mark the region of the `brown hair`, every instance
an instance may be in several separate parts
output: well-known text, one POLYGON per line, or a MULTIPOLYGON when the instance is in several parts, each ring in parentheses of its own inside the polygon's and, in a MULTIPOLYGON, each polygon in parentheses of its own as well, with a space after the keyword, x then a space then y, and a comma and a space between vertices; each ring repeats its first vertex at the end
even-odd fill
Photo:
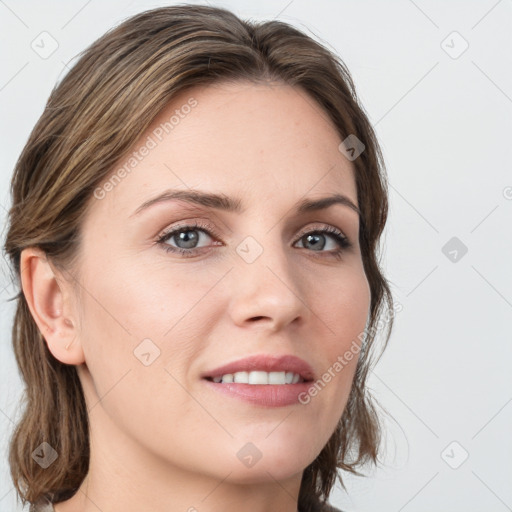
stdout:
MULTIPOLYGON (((25 247, 39 247, 57 268, 69 271, 79 248, 81 220, 97 186, 111 173, 113 167, 176 94, 197 85, 207 85, 220 80, 276 81, 300 88, 320 105, 319 112, 332 120, 342 139, 354 134, 366 147, 354 161, 358 200, 361 213, 359 237, 364 267, 371 290, 370 316, 347 405, 333 435, 316 459, 304 470, 298 503, 301 511, 311 510, 312 499, 326 501, 338 475, 337 468, 360 475, 356 468, 369 462, 377 465, 382 430, 373 400, 366 387, 366 379, 371 366, 378 323, 384 310, 392 311, 392 295, 378 265, 378 243, 388 215, 387 188, 382 155, 372 128, 357 97, 351 77, 344 64, 324 46, 293 27, 278 21, 258 23, 243 21, 227 9, 183 4, 149 10, 130 18, 108 32, 86 49, 66 76, 56 85, 16 164, 11 185, 12 202, 5 248, 13 266, 16 281, 20 283, 20 254, 25 247)), ((10 300, 17 300, 12 336, 15 355, 25 385, 25 408, 10 440, 9 461, 12 479, 24 505, 45 498, 58 503, 74 495, 88 472, 89 454, 88 418, 84 396, 75 366, 63 364, 52 356, 31 314, 22 290, 10 300), (44 441, 58 452, 58 459, 45 470, 35 462, 31 454, 44 441)), ((388 317, 383 349, 387 346, 394 316, 388 317)))

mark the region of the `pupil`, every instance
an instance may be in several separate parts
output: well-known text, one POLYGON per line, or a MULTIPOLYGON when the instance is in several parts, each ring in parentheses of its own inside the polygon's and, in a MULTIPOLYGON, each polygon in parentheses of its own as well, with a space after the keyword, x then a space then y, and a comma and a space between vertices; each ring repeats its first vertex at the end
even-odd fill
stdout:
MULTIPOLYGON (((313 243, 317 243, 317 244, 318 247, 318 243, 317 242, 319 241, 321 235, 317 234, 310 234, 305 236, 308 243, 311 241, 313 241, 313 243)), ((320 244, 320 248, 322 249, 324 247, 325 243, 325 242, 322 244, 320 244)), ((313 249, 315 246, 316 245, 313 245, 313 249)))
POLYGON ((191 233, 195 233, 194 231, 191 230, 182 232, 178 235, 179 241, 184 242, 185 242, 186 246, 182 247, 178 244, 179 247, 184 248, 193 248, 195 242, 197 242, 197 234, 191 235, 189 234, 191 233))

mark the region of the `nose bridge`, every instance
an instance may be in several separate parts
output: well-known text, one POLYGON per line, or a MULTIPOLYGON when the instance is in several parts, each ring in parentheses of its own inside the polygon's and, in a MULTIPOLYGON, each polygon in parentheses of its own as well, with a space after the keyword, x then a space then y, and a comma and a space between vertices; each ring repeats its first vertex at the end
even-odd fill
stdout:
POLYGON ((301 295, 300 276, 294 272, 289 256, 289 248, 285 247, 277 229, 265 233, 262 229, 254 236, 248 234, 236 247, 235 269, 232 275, 232 285, 231 314, 235 322, 240 325, 247 321, 251 321, 263 319, 274 324, 274 329, 281 327, 299 318, 303 318, 307 311, 304 299, 301 295))

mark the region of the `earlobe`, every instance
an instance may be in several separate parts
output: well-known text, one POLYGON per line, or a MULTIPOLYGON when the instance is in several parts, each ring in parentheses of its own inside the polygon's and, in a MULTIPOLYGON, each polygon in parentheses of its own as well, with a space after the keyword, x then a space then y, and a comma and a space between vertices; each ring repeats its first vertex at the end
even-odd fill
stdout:
POLYGON ((66 291, 64 282, 60 286, 55 272, 44 252, 40 248, 31 247, 23 250, 20 258, 21 282, 23 292, 31 313, 43 337, 46 341, 48 348, 54 357, 65 364, 80 365, 85 361, 81 344, 78 335, 76 323, 69 313, 73 310, 69 301, 71 297, 66 291))

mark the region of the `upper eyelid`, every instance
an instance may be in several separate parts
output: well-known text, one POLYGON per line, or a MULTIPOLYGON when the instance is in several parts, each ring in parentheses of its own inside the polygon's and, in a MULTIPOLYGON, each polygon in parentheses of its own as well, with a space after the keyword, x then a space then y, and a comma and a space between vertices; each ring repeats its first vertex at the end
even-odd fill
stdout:
MULTIPOLYGON (((174 233, 186 230, 197 230, 205 232, 209 236, 220 237, 220 235, 214 227, 207 222, 203 223, 196 221, 186 221, 183 223, 165 230, 157 237, 160 240, 174 233)), ((317 222, 312 223, 318 227, 310 226, 304 228, 299 231, 300 235, 298 237, 299 239, 306 234, 311 232, 320 231, 331 228, 335 229, 338 233, 327 233, 330 234, 338 234, 348 240, 350 239, 341 228, 317 221, 317 222)))
POLYGON ((214 227, 207 223, 202 224, 202 223, 195 221, 189 221, 170 228, 164 230, 158 238, 162 238, 170 234, 181 231, 188 230, 194 230, 196 229, 205 232, 214 236, 220 236, 217 231, 214 227))

